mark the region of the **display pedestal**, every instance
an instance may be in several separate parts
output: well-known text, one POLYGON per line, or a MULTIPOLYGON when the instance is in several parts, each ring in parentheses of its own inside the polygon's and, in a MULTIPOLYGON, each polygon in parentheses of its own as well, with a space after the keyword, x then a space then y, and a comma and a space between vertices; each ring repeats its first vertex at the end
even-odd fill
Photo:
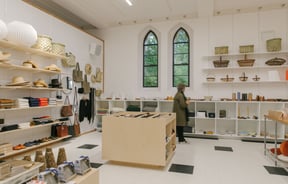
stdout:
POLYGON ((103 116, 102 133, 102 159, 107 160, 130 163, 157 166, 166 166, 172 157, 176 148, 176 117, 175 113, 162 113, 132 112, 122 112, 111 115, 103 116))

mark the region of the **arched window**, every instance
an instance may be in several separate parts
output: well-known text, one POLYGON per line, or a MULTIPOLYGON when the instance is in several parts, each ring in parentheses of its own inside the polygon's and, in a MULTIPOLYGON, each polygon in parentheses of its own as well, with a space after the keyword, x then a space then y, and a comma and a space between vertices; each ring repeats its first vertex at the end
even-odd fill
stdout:
POLYGON ((175 87, 180 83, 184 83, 188 88, 190 85, 190 39, 188 34, 185 29, 184 30, 181 26, 176 32, 173 39, 173 87, 175 87))
POLYGON ((158 40, 156 35, 153 31, 149 31, 146 35, 143 42, 143 87, 158 87, 158 40))

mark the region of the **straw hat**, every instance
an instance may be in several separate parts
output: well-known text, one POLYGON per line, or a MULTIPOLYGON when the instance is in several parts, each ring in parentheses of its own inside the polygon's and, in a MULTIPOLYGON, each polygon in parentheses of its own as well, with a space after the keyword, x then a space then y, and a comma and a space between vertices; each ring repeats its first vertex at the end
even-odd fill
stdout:
POLYGON ((38 68, 38 66, 35 62, 31 60, 26 60, 28 61, 24 61, 22 65, 25 67, 31 68, 38 68), (31 66, 32 66, 33 67, 31 67, 31 66))
POLYGON ((90 75, 92 71, 92 67, 91 64, 86 64, 85 67, 85 73, 88 75, 90 75))
POLYGON ((23 77, 21 76, 15 76, 13 77, 11 82, 6 84, 8 86, 17 86, 20 85, 18 86, 27 85, 31 82, 28 81, 25 81, 23 77))
POLYGON ((61 72, 61 70, 58 66, 57 68, 57 65, 53 64, 50 65, 45 67, 46 70, 54 71, 58 71, 61 72))
POLYGON ((33 82, 34 86, 39 87, 48 87, 47 83, 43 80, 42 79, 38 79, 38 80, 33 82))
POLYGON ((5 52, 0 51, 0 60, 8 60, 8 58, 12 55, 10 54, 11 53, 5 52))

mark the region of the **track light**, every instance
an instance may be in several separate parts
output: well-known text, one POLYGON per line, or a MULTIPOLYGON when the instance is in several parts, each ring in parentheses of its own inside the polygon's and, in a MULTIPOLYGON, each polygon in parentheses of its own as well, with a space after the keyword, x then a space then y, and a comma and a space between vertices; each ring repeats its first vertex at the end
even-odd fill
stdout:
POLYGON ((130 0, 126 0, 126 3, 130 6, 132 6, 133 5, 131 1, 130 0))

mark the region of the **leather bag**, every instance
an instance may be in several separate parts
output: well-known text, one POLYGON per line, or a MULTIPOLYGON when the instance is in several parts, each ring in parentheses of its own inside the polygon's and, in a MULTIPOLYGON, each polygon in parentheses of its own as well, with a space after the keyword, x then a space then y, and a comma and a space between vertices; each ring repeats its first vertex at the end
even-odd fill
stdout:
POLYGON ((70 103, 69 98, 68 96, 65 97, 64 106, 62 106, 60 115, 62 116, 60 117, 68 117, 73 115, 73 107, 70 103))
POLYGON ((76 82, 82 82, 83 80, 83 71, 80 70, 80 67, 78 62, 77 61, 75 69, 73 69, 73 81, 76 82))
POLYGON ((60 125, 59 125, 56 127, 57 131, 57 137, 64 137, 68 135, 68 126, 66 124, 62 124, 60 125))

